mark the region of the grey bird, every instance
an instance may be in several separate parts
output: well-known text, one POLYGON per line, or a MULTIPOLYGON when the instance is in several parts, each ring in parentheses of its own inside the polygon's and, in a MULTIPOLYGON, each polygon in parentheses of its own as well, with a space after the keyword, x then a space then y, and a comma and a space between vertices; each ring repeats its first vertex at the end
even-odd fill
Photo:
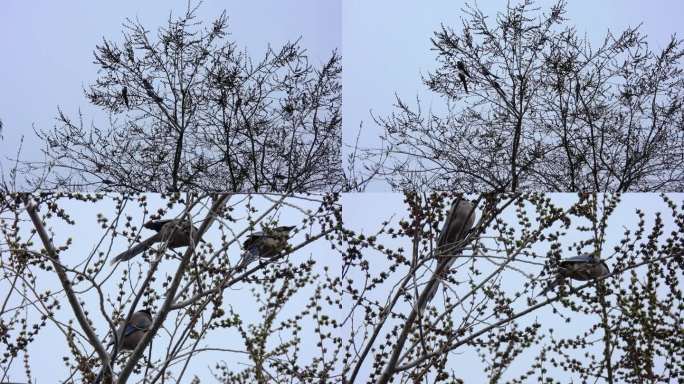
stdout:
POLYGON ((125 324, 122 323, 117 331, 118 350, 134 350, 152 325, 152 316, 150 311, 146 309, 143 310, 133 313, 129 322, 125 324))
POLYGON ((177 248, 191 245, 192 237, 197 233, 197 228, 191 225, 187 220, 181 219, 170 219, 166 220, 152 220, 142 225, 146 228, 156 231, 157 233, 124 252, 112 259, 111 264, 115 264, 121 261, 129 260, 139 254, 150 248, 154 244, 160 242, 166 242, 168 248, 177 248))
POLYGON ((555 279, 550 282, 547 286, 538 296, 545 294, 564 282, 567 278, 580 281, 587 281, 605 277, 611 273, 609 268, 603 260, 595 258, 593 254, 586 253, 579 256, 573 257, 560 261, 555 279))
POLYGON ((287 248, 288 244, 289 234, 296 226, 280 226, 272 229, 266 229, 262 232, 256 232, 249 235, 243 243, 243 248, 244 252, 242 256, 243 258, 238 268, 243 268, 259 258, 271 258, 278 255, 281 251, 287 248))
POLYGON ((440 233, 437 244, 441 253, 448 251, 449 247, 464 237, 467 232, 473 227, 475 218, 474 207, 470 201, 458 198, 453 202, 446 221, 445 222, 445 226, 440 233))
MULTIPOLYGON (((111 364, 113 366, 119 351, 126 350, 134 350, 150 328, 152 324, 152 313, 147 309, 143 309, 132 314, 130 319, 126 324, 122 321, 116 333, 116 338, 110 341, 109 345, 113 346, 110 354, 111 364)), ((93 383, 100 384, 104 374, 104 369, 101 369, 93 383)))
POLYGON ((473 227, 475 220, 475 207, 470 201, 460 198, 456 198, 453 203, 437 241, 437 256, 439 260, 435 272, 440 280, 436 280, 429 289, 427 298, 420 309, 421 313, 425 306, 435 295, 439 286, 439 281, 444 279, 451 265, 455 262, 456 258, 453 253, 460 248, 458 242, 464 238, 473 227))

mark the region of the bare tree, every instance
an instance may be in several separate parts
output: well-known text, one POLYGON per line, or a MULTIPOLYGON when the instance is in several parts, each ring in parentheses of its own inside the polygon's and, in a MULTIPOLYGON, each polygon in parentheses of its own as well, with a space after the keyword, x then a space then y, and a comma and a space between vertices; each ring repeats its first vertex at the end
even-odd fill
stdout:
POLYGON ((83 115, 75 119, 60 111, 56 128, 39 130, 38 135, 44 143, 45 162, 27 164, 31 184, 41 184, 43 188, 81 191, 102 190, 131 192, 195 190, 210 191, 323 191, 340 190, 343 186, 340 156, 341 137, 341 62, 337 52, 319 66, 310 63, 306 52, 297 41, 276 49, 270 48, 258 61, 227 38, 228 17, 225 12, 206 28, 196 18, 195 13, 200 4, 189 4, 187 11, 179 18, 170 17, 167 26, 159 29, 155 37, 139 20, 126 20, 121 43, 106 39, 94 50, 95 63, 99 69, 99 78, 84 92, 90 102, 109 114, 108 127, 85 125, 83 115))
POLYGON ((684 259, 684 205, 663 196, 671 215, 638 210, 634 228, 612 228, 625 222, 611 222, 620 209, 620 195, 581 195, 568 207, 563 208, 542 194, 518 195, 480 195, 473 202, 477 207, 476 225, 447 252, 454 260, 447 271, 439 269, 446 254, 438 243, 440 227, 449 228, 445 207, 460 195, 406 193, 407 212, 396 225, 387 220, 377 229, 354 235, 345 258, 346 278, 343 285, 347 304, 343 326, 351 336, 343 366, 343 382, 402 383, 434 382, 461 383, 466 372, 476 372, 483 382, 603 382, 672 382, 683 378, 684 351, 680 341, 682 318, 682 287, 684 259), (560 260, 586 252, 596 255, 610 267, 608 272, 591 280, 561 284, 548 295, 538 296, 543 287, 553 280, 560 260), (429 296, 435 282, 441 287, 439 296, 429 296), (481 370, 471 362, 480 360, 481 370))
POLYGON ((684 78, 682 74, 682 41, 673 36, 663 50, 653 51, 638 28, 629 28, 617 36, 609 32, 598 46, 592 45, 587 37, 580 37, 564 16, 566 1, 560 0, 544 14, 529 0, 523 0, 491 18, 473 5, 463 9, 466 18, 460 31, 444 25, 434 35, 432 42, 439 68, 423 79, 427 88, 446 100, 446 113, 423 109, 418 98, 416 107, 397 97, 395 112, 388 116, 372 116, 384 131, 382 147, 368 153, 369 163, 382 168, 381 173, 393 189, 425 189, 475 191, 680 191, 684 186, 684 108, 684 78))
POLYGON ((340 343, 339 338, 328 336, 335 333, 336 323, 332 317, 321 315, 335 305, 326 294, 333 281, 326 281, 323 270, 336 275, 334 258, 322 253, 313 258, 294 259, 314 243, 329 242, 330 246, 320 248, 334 251, 339 240, 341 215, 336 195, 277 195, 247 196, 220 194, 209 196, 174 194, 166 196, 147 195, 15 194, 2 196, 2 281, 3 302, 0 320, 0 338, 7 353, 0 358, 0 381, 17 378, 18 370, 15 366, 23 363, 25 379, 31 383, 37 362, 29 353, 31 346, 47 328, 53 333, 51 348, 64 358, 65 369, 53 376, 64 382, 187 382, 186 377, 198 372, 196 361, 203 370, 208 355, 217 360, 231 360, 230 371, 241 382, 268 382, 297 373, 302 381, 330 377, 335 351, 301 353, 302 343, 318 339, 324 348, 340 343), (127 262, 111 267, 106 260, 116 255, 116 245, 122 237, 133 247, 145 235, 141 222, 168 216, 194 223, 197 228, 188 247, 173 249, 163 242, 127 262), (296 219, 294 232, 285 247, 248 265, 240 262, 245 256, 240 246, 248 234, 277 226, 281 215, 296 219), (133 350, 112 352, 107 343, 113 341, 119 323, 127 324, 133 313, 142 309, 150 310, 153 321, 133 350), (101 235, 72 240, 70 227, 85 225, 73 216, 75 209, 92 213, 101 235), (85 244, 86 253, 75 251, 75 243, 85 244), (57 276, 58 288, 49 284, 57 276))

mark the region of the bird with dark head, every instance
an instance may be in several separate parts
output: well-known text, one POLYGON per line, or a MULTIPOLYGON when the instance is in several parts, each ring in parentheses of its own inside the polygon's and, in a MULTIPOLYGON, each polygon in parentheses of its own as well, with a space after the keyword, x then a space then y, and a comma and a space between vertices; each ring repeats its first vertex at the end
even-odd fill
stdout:
POLYGON ((167 247, 172 249, 191 245, 192 239, 197 232, 197 228, 184 219, 168 219, 166 220, 151 220, 144 224, 143 227, 156 231, 157 233, 124 252, 112 259, 111 264, 115 264, 121 261, 129 260, 139 254, 150 248, 154 243, 166 243, 167 247))
POLYGON ((606 276, 610 274, 610 270, 605 261, 594 257, 593 253, 586 253, 581 255, 562 260, 560 262, 557 269, 556 276, 538 296, 545 294, 566 281, 566 279, 571 279, 581 281, 586 281, 598 279, 606 276))
POLYGON ((288 247, 288 240, 291 232, 296 226, 281 226, 270 229, 268 228, 263 231, 250 234, 243 243, 243 259, 240 264, 240 268, 245 267, 255 260, 262 258, 271 258, 276 256, 288 247))

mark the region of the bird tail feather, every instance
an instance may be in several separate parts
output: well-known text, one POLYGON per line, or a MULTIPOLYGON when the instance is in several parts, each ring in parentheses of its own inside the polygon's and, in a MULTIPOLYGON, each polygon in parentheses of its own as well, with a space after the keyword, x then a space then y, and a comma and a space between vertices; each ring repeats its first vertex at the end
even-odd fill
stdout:
POLYGON ((153 244, 159 240, 159 235, 157 234, 137 244, 133 247, 124 252, 123 252, 112 259, 111 264, 114 265, 121 261, 125 261, 130 259, 143 252, 153 245, 153 244))
MULTIPOLYGON (((117 350, 115 345, 113 345, 113 342, 108 345, 112 345, 112 348, 109 354, 110 362, 110 364, 113 368, 117 354, 117 350)), ((105 370, 105 369, 104 365, 100 370, 93 384, 99 384, 103 378, 105 370)))
POLYGON ((547 293, 552 290, 561 283, 562 279, 559 279, 557 278, 548 283, 548 284, 545 289, 536 296, 541 296, 546 294, 547 293))
POLYGON ((420 305, 418 309, 419 313, 422 313, 428 303, 432 301, 432 300, 436 294, 439 287, 447 272, 456 259, 455 257, 450 257, 440 260, 440 261, 435 272, 435 278, 430 280, 427 287, 428 291, 426 298, 420 305))

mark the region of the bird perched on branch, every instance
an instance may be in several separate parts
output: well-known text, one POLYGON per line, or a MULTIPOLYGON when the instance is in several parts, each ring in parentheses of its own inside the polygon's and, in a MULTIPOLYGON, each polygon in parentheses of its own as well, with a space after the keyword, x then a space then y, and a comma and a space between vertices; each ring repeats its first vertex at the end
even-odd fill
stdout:
POLYGON ((242 256, 243 258, 239 268, 245 267, 255 260, 262 258, 271 258, 278 255, 282 251, 287 248, 290 230, 294 230, 295 226, 281 226, 271 229, 266 229, 262 232, 256 232, 249 235, 243 244, 243 248, 244 252, 242 256))
POLYGON ((475 207, 470 201, 460 198, 456 198, 453 203, 438 239, 436 253, 439 260, 435 272, 437 278, 430 282, 429 292, 426 299, 422 304, 419 310, 422 311, 427 304, 435 295, 439 286, 439 282, 445 278, 450 266, 456 261, 455 253, 459 253, 463 246, 460 242, 473 227, 475 219, 475 207))
POLYGON ((111 264, 115 264, 121 261, 125 261, 130 259, 150 248, 154 243, 166 243, 167 248, 177 248, 191 245, 192 239, 197 232, 197 228, 190 224, 187 220, 181 219, 170 219, 166 220, 153 220, 149 221, 143 225, 145 228, 153 230, 158 233, 150 237, 112 259, 111 264))
POLYGON ((159 103, 163 101, 161 97, 157 95, 151 83, 148 79, 143 79, 142 82, 148 96, 152 98, 155 102, 159 103))
POLYGON ((468 77, 472 77, 471 76, 466 68, 464 63, 460 60, 458 61, 457 62, 457 66, 458 70, 468 77))
MULTIPOLYGON (((143 309, 132 314, 130 319, 126 324, 123 319, 116 333, 116 338, 110 341, 109 345, 113 346, 110 354, 111 364, 113 366, 119 351, 126 350, 134 350, 150 328, 152 324, 152 313, 147 309, 143 309)), ((104 369, 102 369, 93 383, 97 384, 103 379, 104 369)))
POLYGON ((134 350, 152 325, 152 316, 150 311, 144 308, 143 310, 135 312, 131 317, 130 321, 125 324, 121 324, 117 332, 118 350, 134 350))
POLYGON ((465 92, 468 93, 468 90, 466 77, 470 78, 471 76, 467 70, 464 63, 461 60, 457 61, 458 74, 459 78, 463 85, 465 92))
POLYGON ((475 218, 474 207, 470 201, 459 198, 454 201, 450 210, 446 221, 438 239, 437 245, 440 256, 445 253, 449 253, 450 249, 457 241, 462 239, 473 226, 475 218))
POLYGON ((127 108, 129 107, 128 88, 125 86, 124 86, 121 91, 121 95, 123 99, 124 103, 127 108))
POLYGON ((538 296, 544 295, 548 292, 564 282, 567 278, 582 281, 587 281, 601 278, 610 274, 610 270, 605 261, 595 258, 593 254, 587 253, 579 256, 573 257, 560 261, 555 279, 548 284, 547 286, 538 296))

